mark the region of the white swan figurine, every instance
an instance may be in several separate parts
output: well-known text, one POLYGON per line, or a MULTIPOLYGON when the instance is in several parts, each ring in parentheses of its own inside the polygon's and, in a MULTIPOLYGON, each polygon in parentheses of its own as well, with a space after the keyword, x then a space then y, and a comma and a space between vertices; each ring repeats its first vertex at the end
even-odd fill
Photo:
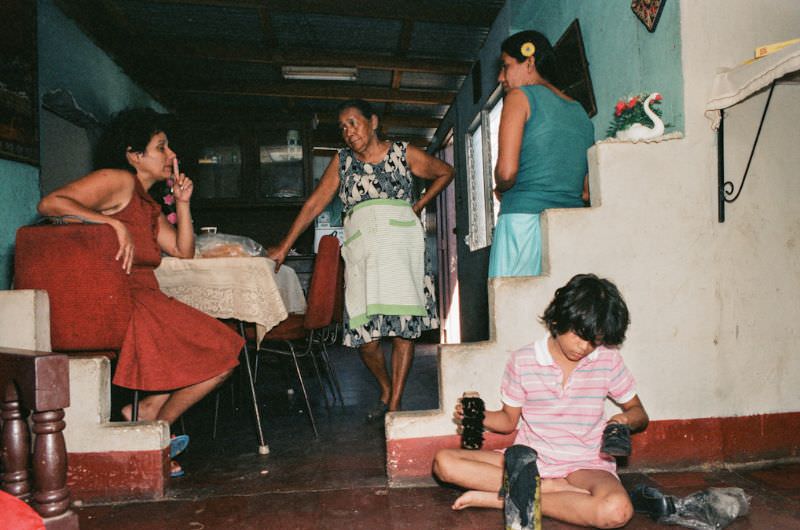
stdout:
POLYGON ((652 100, 660 94, 655 92, 647 97, 643 104, 643 109, 646 115, 652 120, 654 127, 650 128, 638 123, 633 124, 629 128, 622 130, 616 132, 616 138, 620 140, 631 141, 647 140, 656 138, 663 135, 665 129, 663 121, 651 110, 650 105, 652 100))

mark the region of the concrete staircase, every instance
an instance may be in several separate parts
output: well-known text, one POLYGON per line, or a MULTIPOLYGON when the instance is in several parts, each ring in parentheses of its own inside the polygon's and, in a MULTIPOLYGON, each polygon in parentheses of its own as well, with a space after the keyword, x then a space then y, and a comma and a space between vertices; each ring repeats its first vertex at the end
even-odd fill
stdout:
MULTIPOLYGON (((150 499, 163 497, 168 479, 169 426, 164 422, 110 422, 110 393, 111 369, 109 360, 101 356, 72 356, 70 360, 70 405, 65 412, 66 427, 64 433, 68 454, 68 483, 74 500, 91 501, 107 501, 127 499, 150 499)), ((49 304, 46 292, 30 290, 0 291, 0 344, 7 347, 50 351, 50 327, 49 304)))
MULTIPOLYGON (((609 278, 621 288, 639 327, 631 330, 625 349, 626 361, 637 376, 643 373, 638 367, 648 350, 637 348, 637 343, 645 345, 647 329, 640 325, 652 317, 657 317, 657 307, 642 307, 639 296, 657 288, 652 285, 646 274, 661 269, 658 264, 666 250, 659 246, 659 237, 680 237, 680 233, 667 236, 661 232, 660 220, 651 215, 642 217, 643 212, 659 210, 661 198, 672 192, 670 182, 649 180, 646 176, 651 164, 668 164, 676 158, 682 142, 665 141, 652 144, 599 143, 589 150, 591 208, 546 210, 541 216, 543 245, 543 275, 535 277, 497 278, 489 281, 489 340, 484 342, 440 346, 439 381, 441 406, 438 410, 394 413, 387 416, 386 425, 387 447, 387 470, 392 483, 397 485, 429 480, 432 457, 440 447, 458 447, 459 441, 451 415, 455 404, 464 391, 479 391, 489 409, 501 408, 499 389, 502 375, 509 353, 544 336, 546 330, 538 320, 557 288, 565 284, 574 274, 590 272, 609 278), (631 266, 630 255, 637 256, 636 268, 631 266), (628 202, 642 198, 633 208, 628 202)), ((514 436, 500 436, 486 433, 484 447, 490 449, 509 445, 514 436)))

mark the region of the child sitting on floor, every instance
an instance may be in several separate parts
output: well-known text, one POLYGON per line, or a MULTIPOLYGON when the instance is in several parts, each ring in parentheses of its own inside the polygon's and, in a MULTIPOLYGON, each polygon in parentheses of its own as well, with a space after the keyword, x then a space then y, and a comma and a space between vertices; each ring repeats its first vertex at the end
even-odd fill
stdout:
MULTIPOLYGON (((502 410, 485 412, 484 428, 499 433, 510 433, 519 426, 513 452, 506 453, 457 449, 441 449, 434 458, 433 469, 438 479, 469 489, 453 503, 453 509, 477 507, 506 508, 507 526, 510 507, 524 512, 522 526, 528 527, 540 500, 542 515, 573 524, 601 528, 621 528, 632 518, 633 510, 629 497, 617 476, 615 458, 601 451, 601 441, 607 424, 621 424, 633 431, 644 430, 649 419, 636 393, 635 384, 616 347, 622 344, 629 321, 627 306, 615 285, 592 274, 581 274, 557 290, 542 318, 550 333, 540 340, 512 353, 506 367, 501 386, 502 410), (525 486, 513 482, 523 475, 520 465, 541 477, 541 499, 535 498, 540 479, 525 478, 525 486), (623 411, 604 420, 604 403, 608 395, 623 411), (527 499, 520 503, 519 493, 522 488, 527 499), (506 498, 497 495, 502 485, 506 498)), ((458 424, 463 419, 463 410, 459 402, 454 415, 458 424)))

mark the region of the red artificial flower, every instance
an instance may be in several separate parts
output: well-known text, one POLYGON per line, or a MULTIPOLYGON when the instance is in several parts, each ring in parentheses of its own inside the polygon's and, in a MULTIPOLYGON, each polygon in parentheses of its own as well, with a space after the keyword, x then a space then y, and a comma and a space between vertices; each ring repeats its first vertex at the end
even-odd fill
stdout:
POLYGON ((630 109, 634 108, 638 102, 638 98, 636 97, 632 97, 629 101, 627 107, 630 109))
POLYGON ((619 100, 616 105, 615 108, 615 114, 616 116, 620 116, 625 109, 626 107, 625 101, 619 100))
POLYGON ((656 101, 661 101, 662 99, 662 97, 660 93, 653 98, 655 102, 656 101))

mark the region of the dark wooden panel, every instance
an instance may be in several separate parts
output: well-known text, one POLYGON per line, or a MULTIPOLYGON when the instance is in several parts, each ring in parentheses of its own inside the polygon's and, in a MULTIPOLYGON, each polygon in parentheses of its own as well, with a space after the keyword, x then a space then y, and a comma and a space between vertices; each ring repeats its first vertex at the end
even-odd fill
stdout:
MULTIPOLYGON (((196 232, 203 226, 216 226, 219 232, 250 237, 266 248, 277 244, 287 233, 295 217, 300 210, 300 206, 296 205, 266 204, 267 205, 209 207, 193 206, 193 215, 196 232)), ((312 226, 298 238, 295 247, 300 254, 311 254, 313 250, 313 242, 314 232, 312 226)))

